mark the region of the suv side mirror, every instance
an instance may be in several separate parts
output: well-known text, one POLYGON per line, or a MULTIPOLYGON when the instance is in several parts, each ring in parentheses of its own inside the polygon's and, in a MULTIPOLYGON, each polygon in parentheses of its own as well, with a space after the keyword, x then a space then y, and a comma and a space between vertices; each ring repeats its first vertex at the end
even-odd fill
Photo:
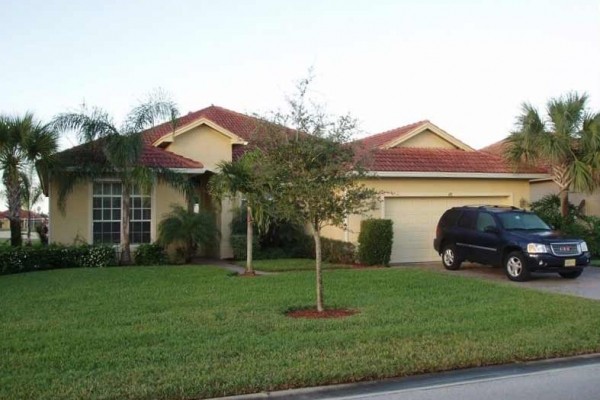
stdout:
POLYGON ((487 233, 497 234, 501 232, 500 231, 496 226, 489 225, 484 228, 484 232, 487 233))

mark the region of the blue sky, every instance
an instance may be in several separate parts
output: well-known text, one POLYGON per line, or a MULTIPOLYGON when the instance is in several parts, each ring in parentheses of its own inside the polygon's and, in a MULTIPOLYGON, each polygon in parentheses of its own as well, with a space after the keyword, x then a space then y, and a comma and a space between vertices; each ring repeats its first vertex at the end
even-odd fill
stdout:
MULTIPOLYGON (((119 120, 138 99, 159 86, 171 94, 183 113, 216 104, 241 112, 264 112, 284 106, 285 96, 312 65, 316 77, 313 90, 332 114, 350 112, 361 120, 364 133, 375 133, 427 118, 476 149, 503 138, 510 130, 523 100, 542 106, 548 98, 573 90, 589 92, 593 109, 600 110, 600 2, 588 0, 540 1, 324 1, 71 1, 1 1, 0 46, 0 112, 21 113, 30 109, 44 120, 84 102, 106 108, 119 120)), ((73 138, 63 138, 61 147, 76 144, 73 138)))

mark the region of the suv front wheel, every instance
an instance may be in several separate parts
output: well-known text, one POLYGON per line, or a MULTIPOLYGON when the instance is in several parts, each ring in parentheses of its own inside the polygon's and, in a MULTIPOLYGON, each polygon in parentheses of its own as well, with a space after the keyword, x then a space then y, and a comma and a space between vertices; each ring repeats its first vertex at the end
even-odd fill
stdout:
POLYGON ((461 262, 457 257, 456 250, 455 246, 451 245, 445 245, 442 251, 442 262, 445 268, 449 270, 457 270, 460 268, 461 262))
POLYGON ((530 279, 530 273, 526 267, 525 259, 522 253, 517 251, 509 253, 504 262, 505 271, 507 276, 510 280, 515 281, 521 282, 526 281, 530 279))

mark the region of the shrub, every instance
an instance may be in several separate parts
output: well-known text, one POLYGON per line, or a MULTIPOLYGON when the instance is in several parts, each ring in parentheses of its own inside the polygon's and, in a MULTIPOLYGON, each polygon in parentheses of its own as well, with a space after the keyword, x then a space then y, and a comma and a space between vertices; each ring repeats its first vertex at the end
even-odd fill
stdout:
POLYGON ((39 270, 70 268, 81 267, 102 267, 116 265, 116 255, 114 249, 109 246, 93 246, 89 245, 79 246, 68 246, 50 245, 52 246, 0 247, 0 274, 9 274, 39 270))
POLYGON ((164 248, 155 242, 151 244, 142 244, 137 247, 134 253, 134 260, 137 265, 163 265, 168 264, 168 258, 164 248))
POLYGON ((392 221, 387 219, 369 219, 361 221, 361 228, 358 240, 359 243, 358 256, 360 262, 367 265, 389 265, 393 240, 393 234, 392 221))
MULTIPOLYGON (((354 263, 356 259, 356 249, 353 243, 325 238, 321 238, 322 256, 323 260, 331 263, 350 264, 354 263)), ((313 256, 314 258, 314 251, 313 256)))
MULTIPOLYGON (((235 234, 230 236, 230 243, 232 247, 234 259, 239 260, 245 260, 247 253, 247 239, 246 235, 235 234)), ((259 248, 258 239, 255 235, 253 238, 253 258, 256 259, 259 254, 259 248)))

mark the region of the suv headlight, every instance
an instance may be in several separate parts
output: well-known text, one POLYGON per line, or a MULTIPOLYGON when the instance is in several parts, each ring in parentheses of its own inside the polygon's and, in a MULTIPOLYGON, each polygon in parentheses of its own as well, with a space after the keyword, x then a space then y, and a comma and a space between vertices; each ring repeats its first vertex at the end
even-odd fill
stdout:
POLYGON ((546 253, 548 252, 548 248, 545 244, 533 243, 529 243, 527 246, 527 252, 532 254, 539 253, 546 253))
POLYGON ((583 252, 588 252, 588 247, 586 242, 584 241, 582 241, 579 246, 580 246, 580 251, 583 252))

